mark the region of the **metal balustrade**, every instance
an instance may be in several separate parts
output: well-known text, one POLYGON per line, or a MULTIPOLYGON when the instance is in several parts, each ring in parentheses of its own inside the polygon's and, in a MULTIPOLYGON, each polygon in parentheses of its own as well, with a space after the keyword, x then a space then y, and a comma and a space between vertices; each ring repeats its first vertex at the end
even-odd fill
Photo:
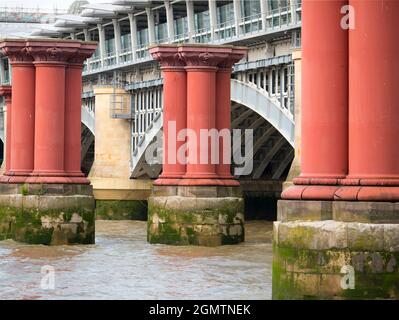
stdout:
POLYGON ((261 91, 276 103, 279 104, 282 109, 286 109, 291 114, 293 114, 294 102, 294 67, 291 55, 282 56, 237 64, 234 67, 234 78, 239 80, 261 91))
MULTIPOLYGON (((298 29, 301 25, 301 5, 294 4, 290 6, 273 10, 264 15, 258 14, 241 18, 238 22, 232 20, 218 24, 213 28, 209 27, 198 30, 193 34, 187 33, 178 34, 171 38, 164 38, 156 40, 155 44, 168 43, 197 43, 226 44, 231 43, 255 36, 259 36, 271 33, 298 29), (266 26, 263 26, 263 21, 266 21, 266 26)), ((86 63, 88 65, 84 68, 83 75, 87 75, 121 67, 127 65, 131 65, 151 61, 152 59, 149 54, 148 49, 151 44, 146 43, 136 46, 132 51, 132 48, 126 48, 117 55, 113 52, 102 59, 98 57, 88 59, 86 63)))
POLYGON ((145 134, 152 126, 154 122, 158 120, 163 108, 163 94, 161 85, 156 85, 148 87, 133 89, 131 95, 131 107, 133 111, 132 128, 132 149, 133 153, 136 152, 137 148, 145 138, 145 134))

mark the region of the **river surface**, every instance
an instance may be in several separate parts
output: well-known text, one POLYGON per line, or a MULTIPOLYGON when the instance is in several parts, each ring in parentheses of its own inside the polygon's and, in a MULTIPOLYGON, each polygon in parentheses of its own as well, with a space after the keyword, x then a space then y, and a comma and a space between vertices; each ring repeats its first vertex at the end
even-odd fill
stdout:
POLYGON ((251 221, 246 223, 246 242, 242 244, 225 246, 215 248, 201 247, 183 247, 160 245, 151 245, 146 242, 146 223, 135 221, 96 221, 96 245, 55 246, 27 245, 8 240, 0 242, 0 299, 267 299, 271 299, 272 223, 265 221, 251 221))

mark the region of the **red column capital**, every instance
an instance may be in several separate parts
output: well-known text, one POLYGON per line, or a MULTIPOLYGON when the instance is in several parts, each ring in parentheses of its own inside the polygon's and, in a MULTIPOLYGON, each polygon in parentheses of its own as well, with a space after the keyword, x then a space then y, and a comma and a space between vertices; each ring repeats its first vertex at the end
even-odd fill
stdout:
POLYGON ((85 43, 80 43, 80 45, 78 49, 69 56, 68 61, 69 66, 78 66, 83 67, 83 65, 84 61, 92 56, 97 47, 97 44, 93 42, 87 42, 85 43))
POLYGON ((245 57, 248 51, 248 48, 244 47, 240 47, 236 46, 238 47, 233 47, 230 54, 224 59, 220 61, 218 65, 219 69, 227 69, 231 71, 232 68, 234 64, 238 62, 245 57))
POLYGON ((8 57, 6 58, 8 58, 11 65, 29 63, 31 63, 33 60, 27 49, 25 40, 19 40, 15 39, 17 40, 7 40, 0 42, 0 49, 3 55, 8 57))
POLYGON ((200 45, 189 44, 185 45, 181 45, 178 49, 179 54, 184 60, 186 65, 186 69, 207 68, 213 69, 217 69, 219 63, 228 59, 232 52, 232 46, 208 46, 200 45))
POLYGON ((149 49, 149 52, 154 59, 158 61, 160 65, 162 70, 169 68, 181 68, 185 66, 185 62, 181 56, 178 51, 178 46, 174 45, 158 45, 160 46, 153 47, 149 49))
POLYGON ((67 63, 68 59, 77 54, 81 45, 80 41, 67 41, 69 42, 62 41, 38 40, 26 41, 26 49, 33 58, 35 64, 63 64, 67 63))
POLYGON ((12 87, 9 85, 2 85, 4 86, 0 86, 0 96, 3 96, 5 98, 6 102, 10 100, 11 100, 12 92, 12 87))

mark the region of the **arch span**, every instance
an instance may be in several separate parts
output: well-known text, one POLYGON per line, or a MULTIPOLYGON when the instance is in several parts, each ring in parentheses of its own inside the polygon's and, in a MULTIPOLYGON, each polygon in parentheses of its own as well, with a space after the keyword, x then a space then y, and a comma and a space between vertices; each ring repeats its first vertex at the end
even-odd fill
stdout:
MULTIPOLYGON (((294 148, 295 126, 293 116, 287 109, 283 108, 275 101, 267 96, 267 92, 262 91, 251 85, 233 79, 231 82, 231 97, 232 103, 244 106, 247 110, 232 118, 232 126, 233 128, 245 121, 250 115, 257 114, 257 126, 262 126, 262 120, 270 124, 271 128, 262 134, 258 141, 254 141, 258 151, 265 141, 272 136, 276 136, 273 131, 277 131, 281 135, 281 139, 276 141, 273 149, 267 150, 268 156, 259 165, 254 172, 254 178, 260 178, 264 170, 281 149, 287 143, 294 148)), ((144 135, 139 141, 132 153, 132 161, 131 166, 132 178, 137 178, 144 175, 154 178, 160 173, 160 165, 154 165, 150 166, 145 163, 145 152, 148 147, 158 136, 163 127, 161 112, 150 125, 144 135)), ((290 149, 287 154, 283 154, 282 164, 275 169, 276 173, 273 174, 273 178, 278 178, 293 158, 293 153, 290 149)))
POLYGON ((95 134, 95 118, 94 113, 84 106, 82 106, 81 109, 81 121, 90 131, 94 136, 95 134))
POLYGON ((295 130, 295 126, 293 116, 287 109, 281 107, 266 95, 265 93, 251 85, 234 79, 231 79, 231 100, 250 109, 258 114, 272 125, 287 141, 294 148, 295 130))

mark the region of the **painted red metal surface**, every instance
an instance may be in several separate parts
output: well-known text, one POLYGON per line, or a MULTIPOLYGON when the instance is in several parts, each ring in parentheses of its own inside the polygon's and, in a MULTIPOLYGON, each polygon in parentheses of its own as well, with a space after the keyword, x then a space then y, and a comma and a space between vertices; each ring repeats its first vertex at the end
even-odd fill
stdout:
POLYGON ((78 41, 66 41, 50 39, 33 39, 29 40, 5 40, 0 42, 0 51, 9 58, 12 68, 12 104, 7 119, 7 133, 10 150, 6 149, 7 155, 6 175, 1 178, 1 182, 12 183, 89 183, 80 170, 81 98, 83 61, 94 52, 97 44, 78 41))
POLYGON ((229 163, 223 163, 223 141, 215 151, 210 148, 217 148, 210 140, 206 147, 201 139, 201 130, 217 130, 230 129, 230 84, 232 65, 242 59, 247 52, 247 48, 228 46, 187 45, 174 46, 167 45, 150 48, 151 55, 160 62, 164 80, 164 157, 163 172, 159 179, 155 181, 155 185, 217 185, 236 186, 240 184, 231 176, 229 163), (170 137, 168 125, 169 121, 176 121, 177 134, 180 130, 187 129, 187 137, 185 141, 176 141, 176 148, 169 149, 169 144, 174 142, 174 137, 170 137), (187 165, 180 163, 175 154, 169 155, 170 150, 175 151, 187 143, 187 165), (216 164, 211 160, 212 152, 216 152, 219 158, 216 164), (170 163, 171 158, 176 159, 176 163, 170 163), (201 156, 206 155, 206 159, 201 160, 201 156))

